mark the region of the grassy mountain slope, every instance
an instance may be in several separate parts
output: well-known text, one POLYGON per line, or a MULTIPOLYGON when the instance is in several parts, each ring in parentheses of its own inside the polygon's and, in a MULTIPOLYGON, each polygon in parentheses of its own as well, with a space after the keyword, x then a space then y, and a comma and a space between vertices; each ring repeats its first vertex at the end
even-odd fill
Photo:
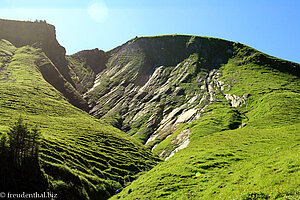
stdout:
POLYGON ((0 43, 0 120, 0 132, 5 132, 12 123, 21 115, 27 124, 32 125, 36 124, 40 127, 43 137, 41 149, 41 167, 48 176, 50 186, 48 190, 58 193, 59 198, 78 199, 106 199, 124 184, 124 179, 129 180, 135 178, 136 174, 156 164, 156 158, 147 150, 119 130, 92 117, 83 111, 71 105, 63 95, 47 82, 43 78, 41 66, 46 65, 39 65, 41 61, 49 64, 51 62, 42 50, 31 46, 15 47, 7 40, 1 40, 0 43))
POLYGON ((0 133, 6 132, 9 126, 21 115, 28 124, 40 126, 43 136, 41 151, 41 166, 49 181, 49 191, 58 193, 61 199, 107 199, 117 191, 122 191, 111 199, 299 199, 300 187, 299 163, 300 115, 299 75, 300 69, 299 64, 278 59, 241 44, 214 38, 175 35, 135 38, 108 52, 89 50, 65 57, 65 51, 56 41, 54 27, 42 22, 17 22, 6 20, 0 20, 0 38, 7 38, 0 41, 0 133), (158 160, 147 148, 165 160, 152 169, 158 160), (15 34, 10 24, 18 24, 20 31, 15 34), (87 110, 100 121, 68 103, 87 110), (32 31, 36 37, 31 36, 32 31))
POLYGON ((269 129, 263 129, 249 128, 219 132, 213 134, 197 140, 192 140, 190 145, 185 149, 180 151, 168 160, 154 168, 146 174, 142 176, 125 189, 119 194, 111 199, 261 199, 253 197, 258 195, 272 199, 280 199, 287 196, 291 199, 299 199, 299 135, 294 134, 300 130, 298 125, 269 129), (196 172, 200 172, 201 176, 196 178, 196 172))
POLYGON ((47 62, 42 68, 46 69, 46 71, 41 70, 42 73, 45 79, 51 84, 66 97, 71 104, 83 110, 88 111, 88 107, 87 103, 78 92, 74 88, 75 85, 69 74, 69 69, 67 66, 67 61, 65 57, 65 48, 60 45, 56 39, 55 27, 52 25, 42 21, 38 22, 22 21, 6 20, 0 19, 0 39, 5 39, 11 42, 14 46, 19 47, 29 45, 37 47, 35 48, 40 48, 51 61, 50 67, 47 62), (55 66, 55 70, 50 70, 46 68, 51 68, 51 65, 55 66))
POLYGON ((171 136, 159 143, 153 151, 159 155, 166 150, 170 152, 178 147, 176 141, 180 139, 179 135, 188 129, 190 142, 186 148, 177 152, 173 157, 155 167, 150 171, 136 180, 119 194, 111 199, 300 199, 300 189, 300 161, 299 157, 300 123, 299 64, 284 61, 264 54, 246 46, 238 44, 233 46, 233 56, 217 70, 221 75, 216 83, 221 83, 224 88, 219 90, 214 90, 216 100, 208 105, 200 118, 190 123, 184 123, 176 127, 171 136), (237 105, 231 98, 225 98, 229 96, 233 97, 248 97, 243 99, 239 98, 243 103, 237 105), (196 177, 197 172, 201 173, 200 177, 196 177))
MULTIPOLYGON (((200 118, 207 106, 218 101, 224 101, 230 111, 229 113, 235 119, 227 125, 229 129, 237 128, 245 122, 246 117, 243 110, 239 111, 236 107, 244 108, 246 101, 252 101, 257 98, 251 97, 257 92, 263 94, 277 90, 278 92, 285 89, 288 84, 290 88, 297 88, 296 80, 299 76, 299 68, 297 64, 270 57, 254 49, 238 43, 212 38, 176 35, 135 38, 106 53, 106 68, 99 73, 94 75, 94 83, 91 88, 90 84, 93 79, 89 79, 89 87, 84 89, 88 91, 83 94, 91 107, 90 114, 103 119, 112 119, 114 126, 123 130, 144 144, 162 157, 167 157, 174 151, 173 147, 164 152, 162 146, 172 140, 163 141, 172 135, 176 135, 176 127, 184 123, 189 123, 200 118), (222 76, 229 74, 226 80, 222 76), (239 83, 239 87, 232 87, 239 83), (289 75, 296 76, 292 79, 289 75), (290 81, 295 85, 290 85, 290 81)), ((77 54, 69 57, 77 61, 76 68, 78 73, 74 76, 80 84, 86 81, 87 74, 93 70, 86 65, 87 61, 86 57, 77 54)), ((173 141, 174 145, 180 146, 181 141, 173 141)))

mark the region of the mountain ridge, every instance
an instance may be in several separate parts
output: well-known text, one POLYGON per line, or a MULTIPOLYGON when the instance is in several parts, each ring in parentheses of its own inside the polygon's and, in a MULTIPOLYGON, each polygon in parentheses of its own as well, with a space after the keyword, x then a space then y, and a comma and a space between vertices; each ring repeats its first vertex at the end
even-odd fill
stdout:
MULTIPOLYGON (((215 71, 223 64, 224 65, 230 57, 233 57, 233 48, 240 49, 246 52, 235 52, 242 54, 235 56, 238 62, 241 57, 249 55, 250 60, 242 62, 257 62, 254 60, 264 60, 264 64, 269 65, 283 72, 287 71, 292 74, 299 75, 298 71, 294 69, 296 64, 284 61, 277 60, 273 57, 268 56, 256 50, 241 44, 228 41, 211 38, 178 35, 158 36, 153 37, 137 38, 130 40, 126 43, 108 52, 111 56, 108 60, 108 66, 103 72, 98 75, 99 79, 95 78, 94 86, 84 95, 92 108, 89 112, 98 118, 104 116, 107 111, 101 109, 107 106, 112 109, 119 104, 122 93, 121 91, 125 90, 132 83, 132 90, 140 91, 131 94, 131 99, 138 99, 149 102, 154 95, 151 96, 147 91, 143 91, 146 82, 149 81, 150 75, 156 76, 160 76, 166 69, 171 70, 179 63, 183 63, 193 62, 195 66, 192 73, 184 72, 185 74, 180 81, 184 84, 188 83, 195 73, 200 73, 196 70, 204 70, 202 76, 199 74, 198 80, 204 81, 203 84, 209 94, 209 87, 207 83, 214 79, 213 76, 219 74, 215 71), (106 103, 97 107, 96 102, 99 97, 94 98, 93 91, 102 98, 102 101, 115 102, 111 105, 106 103), (178 40, 180 44, 176 41, 177 51, 173 50, 165 50, 164 46, 170 46, 174 40, 178 40), (217 43, 216 48, 216 52, 212 53, 207 53, 207 49, 210 49, 209 45, 213 45, 217 43), (153 48, 151 43, 156 41, 159 47, 153 48), (105 86, 102 90, 101 87, 109 82, 110 86, 105 86), (109 89, 117 86, 118 90, 113 90, 109 89), (99 92, 96 85, 100 85, 100 90, 99 92), (130 60, 126 61, 126 57, 130 57, 130 60), (151 53, 151 51, 157 51, 157 53, 151 53), (213 55, 212 59, 208 55, 213 55), (145 42, 148 46, 144 47, 145 42), (219 42, 224 44, 220 46, 219 42), (171 60, 175 57, 177 60, 171 60), (121 62, 125 63, 119 66, 121 62), (101 97, 102 93, 106 95, 101 97), (158 56, 154 54, 163 55, 158 56), (179 53, 181 57, 177 56, 179 53), (217 51, 223 51, 222 53, 217 51)), ((246 101, 242 98, 243 94, 239 97, 235 97, 223 94, 229 102, 233 102, 246 101)), ((176 87, 172 90, 177 93, 185 93, 183 88, 177 86, 182 83, 175 83, 176 87)), ((218 80, 214 80, 217 85, 216 90, 224 88, 218 80)), ((156 126, 162 119, 156 122, 154 118, 153 124, 156 126)), ((170 93, 170 86, 164 92, 170 93)), ((128 131, 126 124, 122 129, 128 131)), ((165 74, 163 79, 169 79, 165 74)), ((214 86, 211 84, 210 89, 213 90, 214 86)), ((119 113, 120 116, 124 116, 124 113, 119 113)), ((179 73, 175 76, 181 76, 179 73)), ((147 86, 151 85, 150 81, 147 86)), ((121 106, 123 110, 125 106, 121 106)), ((212 98, 211 93, 209 98, 212 98)), ((240 61, 238 65, 242 64, 240 61)), ((178 68, 182 66, 176 66, 178 68)), ((195 81, 194 85, 197 85, 195 81)))

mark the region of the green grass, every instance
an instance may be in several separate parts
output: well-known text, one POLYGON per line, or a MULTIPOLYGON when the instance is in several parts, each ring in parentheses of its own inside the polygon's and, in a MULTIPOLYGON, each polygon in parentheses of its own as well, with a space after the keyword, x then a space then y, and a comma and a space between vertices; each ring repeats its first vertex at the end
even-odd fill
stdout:
POLYGON ((229 85, 224 92, 241 96, 247 92, 248 98, 245 104, 237 108, 232 108, 219 93, 216 102, 208 106, 202 114, 201 118, 189 124, 183 124, 175 130, 172 136, 158 144, 154 151, 158 154, 165 150, 174 149, 171 142, 181 130, 189 129, 191 133, 188 147, 180 151, 166 161, 161 163, 150 171, 140 177, 120 193, 110 199, 237 199, 241 200, 252 199, 300 199, 300 151, 299 147, 300 135, 300 110, 299 79, 296 75, 300 68, 298 64, 284 61, 270 57, 258 61, 256 57, 266 56, 253 49, 238 44, 234 49, 235 56, 220 68, 222 75, 222 81, 229 85), (201 173, 200 177, 195 176, 197 172, 201 173), (243 124, 244 128, 237 128, 243 124))
POLYGON ((50 189, 61 192, 66 191, 75 196, 82 198, 104 199, 115 193, 116 189, 120 187, 122 182, 125 177, 135 177, 137 173, 154 165, 157 159, 146 149, 119 130, 90 116, 83 111, 73 106, 65 99, 61 93, 56 90, 48 83, 44 79, 35 63, 46 56, 40 50, 29 46, 25 46, 17 49, 13 48, 12 45, 5 41, 0 43, 1 60, 6 55, 5 61, 6 65, 0 68, 0 131, 5 132, 12 123, 21 115, 26 123, 40 127, 42 133, 41 160, 42 167, 49 178, 50 184, 50 189))
POLYGON ((300 136, 294 134, 297 130, 299 134, 299 125, 270 129, 256 129, 252 128, 223 131, 203 137, 197 141, 194 140, 189 147, 179 152, 167 161, 160 164, 149 172, 135 181, 121 193, 113 198, 130 199, 194 199, 238 199, 247 193, 256 192, 262 192, 274 199, 276 195, 280 193, 290 194, 296 198, 299 196, 293 194, 298 191, 300 185, 299 160, 298 154, 300 149, 298 145, 300 136), (195 173, 199 171, 202 175, 199 178, 195 177, 195 173), (128 194, 129 190, 133 191, 128 194))

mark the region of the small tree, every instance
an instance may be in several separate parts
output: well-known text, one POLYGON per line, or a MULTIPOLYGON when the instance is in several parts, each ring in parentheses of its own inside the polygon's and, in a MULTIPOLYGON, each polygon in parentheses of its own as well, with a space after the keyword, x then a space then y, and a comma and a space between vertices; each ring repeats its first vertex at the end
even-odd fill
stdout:
POLYGON ((27 191, 31 192, 36 191, 45 191, 48 187, 48 182, 47 178, 44 174, 39 163, 39 144, 40 132, 36 125, 34 128, 30 128, 27 124, 23 122, 21 116, 10 128, 8 132, 0 135, 0 158, 1 162, 0 167, 0 189, 3 191, 14 191, 16 192, 27 191))
POLYGON ((10 148, 10 151, 12 160, 16 165, 21 167, 25 159, 31 158, 32 159, 38 159, 39 141, 40 133, 37 127, 35 127, 31 130, 29 129, 27 124, 24 123, 22 118, 20 117, 17 121, 8 132, 10 148))

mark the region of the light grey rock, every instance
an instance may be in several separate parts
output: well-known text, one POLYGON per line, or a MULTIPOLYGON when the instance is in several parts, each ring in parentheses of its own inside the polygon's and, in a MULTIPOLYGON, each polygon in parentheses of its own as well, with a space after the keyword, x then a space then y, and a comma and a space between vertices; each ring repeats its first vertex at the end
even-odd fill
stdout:
POLYGON ((229 94, 225 94, 225 97, 227 101, 231 103, 231 106, 236 108, 237 107, 242 106, 240 105, 245 104, 246 100, 248 95, 246 94, 245 94, 241 97, 238 96, 233 94, 234 95, 229 94))
POLYGON ((175 153, 176 153, 181 150, 187 147, 190 142, 189 138, 191 131, 188 129, 181 131, 180 134, 178 134, 176 138, 172 142, 172 144, 178 146, 168 155, 169 156, 164 159, 167 160, 171 157, 175 155, 175 153))
POLYGON ((177 122, 176 120, 175 124, 181 123, 184 123, 188 121, 197 114, 198 110, 193 108, 193 109, 188 110, 184 112, 180 115, 178 117, 177 122))

